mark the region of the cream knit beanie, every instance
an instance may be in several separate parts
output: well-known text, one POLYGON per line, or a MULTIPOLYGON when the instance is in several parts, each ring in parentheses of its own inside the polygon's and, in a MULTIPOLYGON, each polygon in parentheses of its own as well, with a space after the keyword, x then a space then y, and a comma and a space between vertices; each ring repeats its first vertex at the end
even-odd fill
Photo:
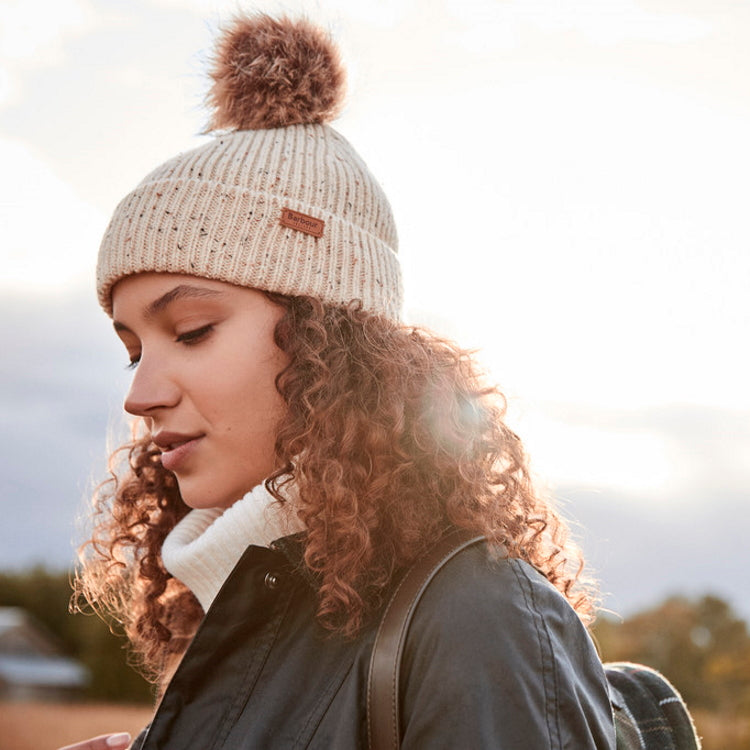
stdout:
POLYGON ((359 299, 363 309, 397 320, 400 316, 402 294, 395 225, 384 193, 352 146, 326 123, 340 108, 344 77, 335 47, 320 29, 306 22, 257 15, 237 18, 219 40, 210 99, 215 108, 211 126, 217 131, 211 143, 175 157, 153 171, 117 206, 101 244, 97 269, 97 287, 100 304, 111 316, 111 292, 115 282, 128 275, 147 271, 189 274, 289 295, 308 295, 339 306, 359 299))

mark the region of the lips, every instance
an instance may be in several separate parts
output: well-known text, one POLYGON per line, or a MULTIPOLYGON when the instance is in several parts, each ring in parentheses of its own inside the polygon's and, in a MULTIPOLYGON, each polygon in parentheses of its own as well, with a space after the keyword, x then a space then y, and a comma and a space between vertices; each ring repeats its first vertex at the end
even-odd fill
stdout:
POLYGON ((153 442, 162 450, 161 457, 161 462, 165 469, 175 472, 184 465, 191 454, 193 453, 204 436, 202 434, 194 435, 162 431, 153 436, 153 442))

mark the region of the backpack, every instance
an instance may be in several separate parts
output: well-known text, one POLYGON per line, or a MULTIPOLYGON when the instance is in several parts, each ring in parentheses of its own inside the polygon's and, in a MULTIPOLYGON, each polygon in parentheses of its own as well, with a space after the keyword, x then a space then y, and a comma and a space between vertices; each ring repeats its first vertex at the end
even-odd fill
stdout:
MULTIPOLYGON (((484 539, 465 530, 455 530, 445 535, 406 572, 387 605, 376 636, 370 661, 367 691, 367 719, 370 750, 398 750, 400 744, 398 694, 400 663, 409 625, 420 598, 432 579, 445 563, 463 549, 484 539)), ((653 669, 640 665, 622 662, 603 664, 608 683, 616 733, 616 750, 700 750, 701 746, 692 719, 682 698, 666 678, 653 669)))

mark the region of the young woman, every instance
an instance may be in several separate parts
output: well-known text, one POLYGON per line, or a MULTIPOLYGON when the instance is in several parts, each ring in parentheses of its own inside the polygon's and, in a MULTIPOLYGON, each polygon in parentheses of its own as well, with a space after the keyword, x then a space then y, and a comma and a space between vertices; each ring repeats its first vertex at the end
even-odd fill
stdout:
MULTIPOLYGON (((82 557, 79 583, 92 604, 122 621, 143 666, 160 688, 155 719, 133 746, 141 748, 321 748, 367 748, 366 680, 370 653, 385 602, 405 569, 450 528, 468 528, 488 541, 462 551, 437 575, 419 606, 406 644, 401 679, 402 748, 614 748, 614 732, 604 672, 586 630, 595 606, 580 573, 582 560, 559 516, 532 487, 521 442, 505 424, 503 395, 484 382, 470 355, 454 344, 400 321, 401 292, 395 228, 386 198, 350 144, 326 124, 340 106, 343 75, 334 47, 321 31, 305 22, 259 16, 237 19, 219 41, 212 93, 214 141, 157 167, 119 204, 100 248, 98 294, 135 370, 124 408, 135 417, 134 438, 95 497, 94 530, 82 557)), ((125 747, 128 739, 113 734, 70 747, 125 747)))

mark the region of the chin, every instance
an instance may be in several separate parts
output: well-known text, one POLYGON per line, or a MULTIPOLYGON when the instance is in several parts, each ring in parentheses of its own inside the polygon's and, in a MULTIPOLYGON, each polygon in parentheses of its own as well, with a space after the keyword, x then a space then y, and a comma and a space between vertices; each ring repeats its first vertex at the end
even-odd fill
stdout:
POLYGON ((244 495, 244 493, 237 494, 217 494, 214 488, 201 491, 197 488, 192 487, 188 488, 184 488, 178 482, 181 497, 185 505, 193 509, 224 508, 228 508, 244 495))

